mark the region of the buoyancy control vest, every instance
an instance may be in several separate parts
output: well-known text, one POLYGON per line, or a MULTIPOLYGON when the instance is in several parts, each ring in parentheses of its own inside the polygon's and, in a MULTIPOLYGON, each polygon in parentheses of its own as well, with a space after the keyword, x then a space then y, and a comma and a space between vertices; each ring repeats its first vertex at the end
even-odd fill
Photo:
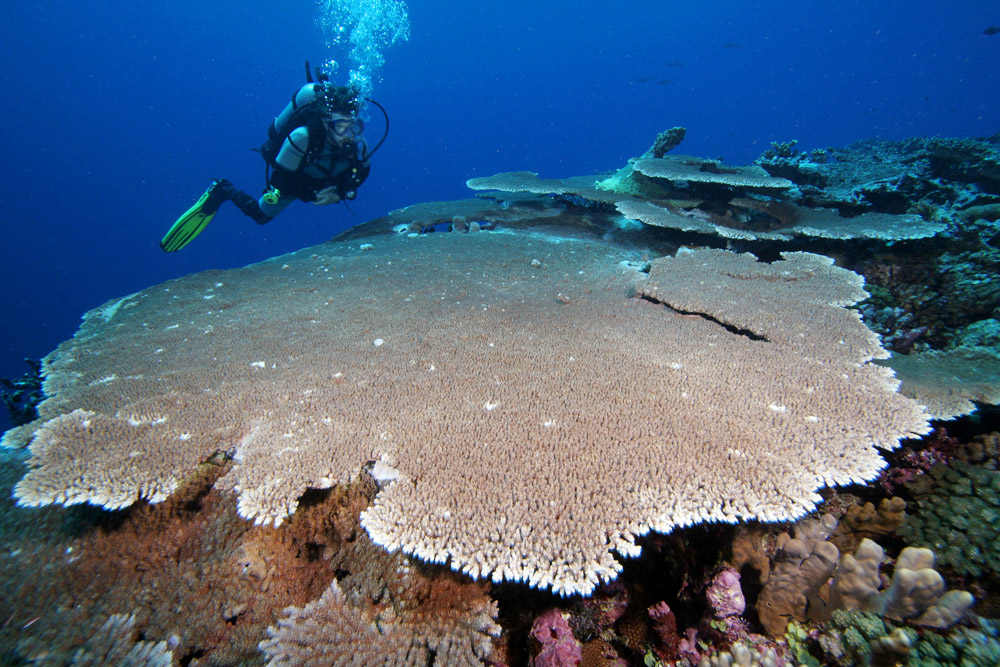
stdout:
POLYGON ((355 152, 338 154, 326 145, 325 107, 322 102, 321 91, 315 89, 321 84, 308 83, 294 93, 285 108, 267 127, 267 140, 259 149, 264 161, 265 188, 275 187, 283 194, 291 195, 303 201, 313 201, 317 192, 332 185, 336 186, 342 197, 349 191, 353 191, 361 182, 357 179, 353 182, 346 178, 345 173, 355 174, 362 173, 363 162, 355 152), (302 156, 299 166, 293 171, 287 169, 278 162, 278 157, 286 141, 302 156), (301 146, 295 143, 293 133, 300 128, 305 128, 309 137, 307 145, 301 146))
POLYGON ((353 198, 353 191, 364 182, 370 172, 369 161, 372 156, 384 142, 388 134, 389 120, 385 109, 373 99, 364 98, 379 108, 385 119, 385 131, 377 144, 370 152, 362 139, 357 151, 342 155, 349 163, 346 169, 333 174, 318 163, 326 156, 326 109, 324 104, 322 87, 328 84, 328 78, 317 69, 318 83, 314 82, 308 61, 306 65, 307 83, 293 94, 289 103, 282 112, 267 128, 268 137, 259 150, 265 161, 265 188, 275 187, 304 201, 312 201, 316 192, 325 187, 335 184, 342 198, 353 198), (303 157, 299 172, 290 172, 279 165, 277 158, 287 140, 303 157), (290 137, 297 128, 305 128, 308 134, 308 144, 304 147, 297 145, 290 137), (325 174, 325 178, 317 178, 301 173, 302 166, 310 166, 325 174))

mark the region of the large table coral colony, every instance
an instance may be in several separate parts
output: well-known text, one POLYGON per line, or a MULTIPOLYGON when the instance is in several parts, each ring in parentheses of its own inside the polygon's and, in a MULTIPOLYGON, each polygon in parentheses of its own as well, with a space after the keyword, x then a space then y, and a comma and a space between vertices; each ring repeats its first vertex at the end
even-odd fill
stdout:
MULTIPOLYGON (((305 492, 373 477, 380 489, 360 521, 374 543, 484 580, 521 582, 565 596, 590 594, 622 572, 621 556, 639 555, 636 537, 706 522, 792 521, 816 509, 822 487, 874 480, 886 463, 879 452, 929 432, 929 416, 917 401, 900 394, 892 370, 872 362, 889 355, 851 307, 866 297, 863 278, 819 254, 785 251, 771 264, 727 250, 687 249, 659 258, 611 241, 524 230, 487 233, 420 234, 444 219, 457 231, 558 224, 565 218, 598 228, 587 208, 612 210, 650 226, 738 241, 783 242, 796 238, 900 240, 930 237, 945 227, 916 215, 874 212, 848 216, 787 201, 792 182, 754 168, 728 168, 714 161, 646 155, 608 179, 543 180, 525 171, 469 181, 472 188, 522 194, 505 201, 434 203, 399 211, 342 239, 241 269, 192 275, 144 290, 89 312, 79 332, 44 360, 46 399, 37 421, 5 435, 6 446, 30 446, 29 470, 14 489, 20 506, 90 503, 111 509, 169 498, 207 460, 227 461, 215 488, 234 492, 240 516, 275 528, 295 514, 305 492), (554 192, 563 204, 529 198, 554 192)), ((826 518, 786 537, 757 607, 764 627, 778 635, 790 621, 830 620, 833 609, 872 610, 890 619, 924 618, 945 628, 963 615, 973 600, 962 590, 946 594, 930 554, 913 551, 898 566, 890 587, 880 590, 881 549, 869 540, 840 554, 829 539, 837 522, 826 518), (837 598, 809 598, 822 587, 837 598), (920 587, 926 593, 918 605, 909 597, 920 587), (839 604, 862 590, 863 601, 839 604)), ((333 583, 322 598, 290 615, 261 647, 275 664, 297 664, 311 633, 341 622, 344 641, 382 641, 370 632, 372 615, 333 583)), ((478 603, 469 618, 444 624, 457 662, 484 659, 496 627, 496 607, 478 603)), ((413 626, 378 616, 400 652, 440 650, 413 626)), ((672 612, 665 604, 649 612, 657 631, 678 639, 672 612)))
POLYGON ((708 250, 653 260, 646 274, 637 254, 605 243, 509 234, 379 238, 368 251, 336 243, 239 270, 191 276, 135 294, 112 307, 90 312, 80 333, 46 360, 48 400, 31 447, 31 470, 15 489, 21 505, 90 502, 117 509, 141 498, 161 501, 196 464, 223 450, 236 462, 219 484, 236 492, 241 515, 258 522, 279 524, 294 511, 303 492, 350 480, 374 461, 394 469, 399 479, 383 490, 361 521, 377 543, 481 577, 525 582, 561 593, 588 593, 621 570, 612 553, 635 555, 635 536, 705 521, 790 520, 813 509, 820 486, 872 479, 884 463, 876 451, 928 429, 920 406, 896 393, 890 371, 866 362, 884 354, 876 338, 846 306, 863 297, 860 278, 820 256, 797 252, 769 266, 749 256, 708 250))

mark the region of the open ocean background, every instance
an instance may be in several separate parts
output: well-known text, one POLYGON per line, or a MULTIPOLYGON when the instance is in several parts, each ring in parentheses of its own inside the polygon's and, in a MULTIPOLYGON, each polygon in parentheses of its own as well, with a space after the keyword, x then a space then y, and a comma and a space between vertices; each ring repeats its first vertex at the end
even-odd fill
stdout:
MULTIPOLYGON (((388 49, 373 95, 390 113, 391 131, 351 209, 295 204, 272 223, 260 228, 228 203, 201 237, 179 253, 163 253, 157 243, 173 221, 219 176, 256 195, 263 184, 263 162, 250 148, 262 144, 267 125, 304 81, 303 61, 341 60, 343 78, 350 66, 343 53, 326 48, 316 0, 173 0, 156 4, 100 0, 44 0, 7 3, 0 26, 0 94, 4 192, 0 230, 0 279, 3 290, 0 335, 0 377, 20 377, 27 369, 23 357, 41 358, 74 333, 85 310, 187 272, 240 266, 327 240, 340 231, 414 202, 471 197, 465 180, 502 171, 531 170, 549 178, 612 171, 648 148, 659 131, 678 125, 688 128, 679 152, 748 164, 774 141, 799 140, 799 150, 842 146, 864 138, 899 139, 915 136, 978 137, 1000 132, 1000 34, 983 34, 1000 23, 1000 4, 996 0, 835 2, 717 0, 703 3, 639 0, 628 3, 509 0, 503 3, 414 0, 408 2, 411 38, 388 49)), ((382 120, 375 110, 367 131, 370 144, 381 136, 382 120)))

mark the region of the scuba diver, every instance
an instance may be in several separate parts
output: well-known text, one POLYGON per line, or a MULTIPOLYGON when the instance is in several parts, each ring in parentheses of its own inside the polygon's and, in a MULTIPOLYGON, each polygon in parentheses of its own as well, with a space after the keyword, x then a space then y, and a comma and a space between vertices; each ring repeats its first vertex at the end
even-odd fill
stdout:
POLYGON ((361 100, 356 89, 345 86, 333 86, 326 76, 317 71, 318 82, 314 82, 306 62, 307 83, 296 92, 287 106, 268 128, 268 139, 259 150, 265 161, 265 192, 257 200, 224 179, 215 180, 201 198, 176 221, 159 243, 165 252, 174 252, 186 246, 204 230, 224 202, 231 201, 246 215, 259 224, 268 223, 296 199, 326 205, 354 199, 358 188, 369 175, 371 157, 384 141, 388 132, 388 117, 383 107, 373 100, 362 98, 375 104, 385 116, 386 130, 378 144, 370 152, 363 136, 364 122, 358 115, 361 100))

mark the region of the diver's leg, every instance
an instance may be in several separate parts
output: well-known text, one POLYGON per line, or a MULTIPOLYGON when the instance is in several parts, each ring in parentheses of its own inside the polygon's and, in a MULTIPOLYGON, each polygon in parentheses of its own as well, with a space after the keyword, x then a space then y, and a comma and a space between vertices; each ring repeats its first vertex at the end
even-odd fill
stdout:
POLYGON ((224 192, 226 197, 231 201, 246 215, 259 224, 263 225, 271 221, 290 201, 281 206, 280 199, 277 205, 269 205, 261 201, 256 200, 245 192, 239 190, 228 181, 221 181, 220 187, 224 192))
POLYGON ((265 194, 258 201, 259 208, 264 216, 268 216, 268 220, 272 219, 278 215, 293 202, 296 200, 296 196, 280 194, 276 202, 268 202, 265 194))

